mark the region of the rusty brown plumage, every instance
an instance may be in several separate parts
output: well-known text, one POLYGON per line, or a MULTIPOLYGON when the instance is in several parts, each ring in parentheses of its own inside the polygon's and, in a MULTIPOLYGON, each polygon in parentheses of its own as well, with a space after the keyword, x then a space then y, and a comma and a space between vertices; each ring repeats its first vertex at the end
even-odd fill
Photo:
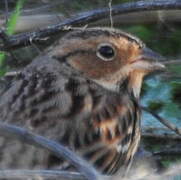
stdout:
MULTIPOLYGON (((155 61, 160 57, 147 48, 140 40, 133 36, 120 31, 106 28, 90 28, 69 33, 57 43, 54 47, 47 50, 44 56, 40 56, 24 69, 12 86, 3 96, 0 103, 0 117, 7 122, 25 127, 35 132, 55 140, 67 146, 81 156, 88 160, 103 173, 112 174, 116 172, 122 167, 128 167, 137 149, 140 139, 140 119, 139 96, 143 77, 147 74, 155 70, 162 69, 163 65, 155 61)), ((12 145, 17 143, 2 139, 0 152, 1 156, 0 168, 16 167, 33 167, 52 168, 56 167, 70 168, 69 164, 50 155, 46 152, 42 152, 20 143, 13 151, 12 145), (28 160, 26 164, 22 158, 22 151, 28 160), (7 160, 7 157, 15 157, 19 159, 15 163, 14 158, 7 160)))

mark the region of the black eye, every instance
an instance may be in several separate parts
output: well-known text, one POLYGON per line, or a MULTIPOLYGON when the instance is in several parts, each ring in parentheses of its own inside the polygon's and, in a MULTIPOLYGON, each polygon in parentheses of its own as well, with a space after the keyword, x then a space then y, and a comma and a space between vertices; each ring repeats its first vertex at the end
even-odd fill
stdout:
POLYGON ((113 59, 115 55, 115 51, 113 47, 111 46, 113 45, 107 44, 102 44, 98 46, 97 52, 97 56, 103 60, 106 61, 111 61, 113 59))

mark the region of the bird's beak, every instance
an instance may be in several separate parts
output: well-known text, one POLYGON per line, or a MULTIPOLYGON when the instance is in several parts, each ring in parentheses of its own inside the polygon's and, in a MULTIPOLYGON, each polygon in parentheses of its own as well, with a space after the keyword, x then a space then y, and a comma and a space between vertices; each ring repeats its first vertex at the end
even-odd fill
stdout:
POLYGON ((165 66, 159 61, 164 61, 162 60, 166 59, 159 54, 146 47, 144 47, 141 52, 141 53, 137 59, 133 62, 134 66, 134 68, 147 71, 150 72, 158 70, 164 70, 165 68, 165 66))

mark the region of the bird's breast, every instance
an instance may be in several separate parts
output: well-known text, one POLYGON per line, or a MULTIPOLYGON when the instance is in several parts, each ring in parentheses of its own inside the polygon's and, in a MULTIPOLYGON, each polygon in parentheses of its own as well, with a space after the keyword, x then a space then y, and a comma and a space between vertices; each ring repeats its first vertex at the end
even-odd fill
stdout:
POLYGON ((104 146, 105 149, 103 149, 102 152, 104 154, 106 148, 108 151, 105 157, 103 154, 101 157, 104 163, 104 167, 105 168, 101 167, 102 171, 108 173, 113 173, 123 166, 128 164, 131 160, 137 149, 139 143, 140 135, 140 115, 138 105, 133 102, 126 96, 121 97, 109 96, 106 103, 98 110, 94 111, 93 122, 93 126, 100 134, 100 141, 104 146))

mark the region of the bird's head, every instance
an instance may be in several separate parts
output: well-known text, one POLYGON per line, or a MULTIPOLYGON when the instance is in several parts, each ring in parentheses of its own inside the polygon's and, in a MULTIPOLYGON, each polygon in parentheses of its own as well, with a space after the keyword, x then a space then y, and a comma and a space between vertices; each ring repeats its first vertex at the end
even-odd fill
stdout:
POLYGON ((107 89, 118 92, 123 85, 125 81, 127 82, 126 87, 127 85, 128 90, 133 92, 134 95, 138 97, 140 92, 142 81, 144 76, 156 70, 164 69, 164 65, 157 61, 160 60, 161 56, 149 49, 137 38, 131 35, 121 31, 113 29, 103 28, 87 28, 89 29, 80 30, 69 33, 65 37, 60 40, 58 45, 56 46, 51 54, 55 57, 63 61, 64 61, 90 79, 107 89))

